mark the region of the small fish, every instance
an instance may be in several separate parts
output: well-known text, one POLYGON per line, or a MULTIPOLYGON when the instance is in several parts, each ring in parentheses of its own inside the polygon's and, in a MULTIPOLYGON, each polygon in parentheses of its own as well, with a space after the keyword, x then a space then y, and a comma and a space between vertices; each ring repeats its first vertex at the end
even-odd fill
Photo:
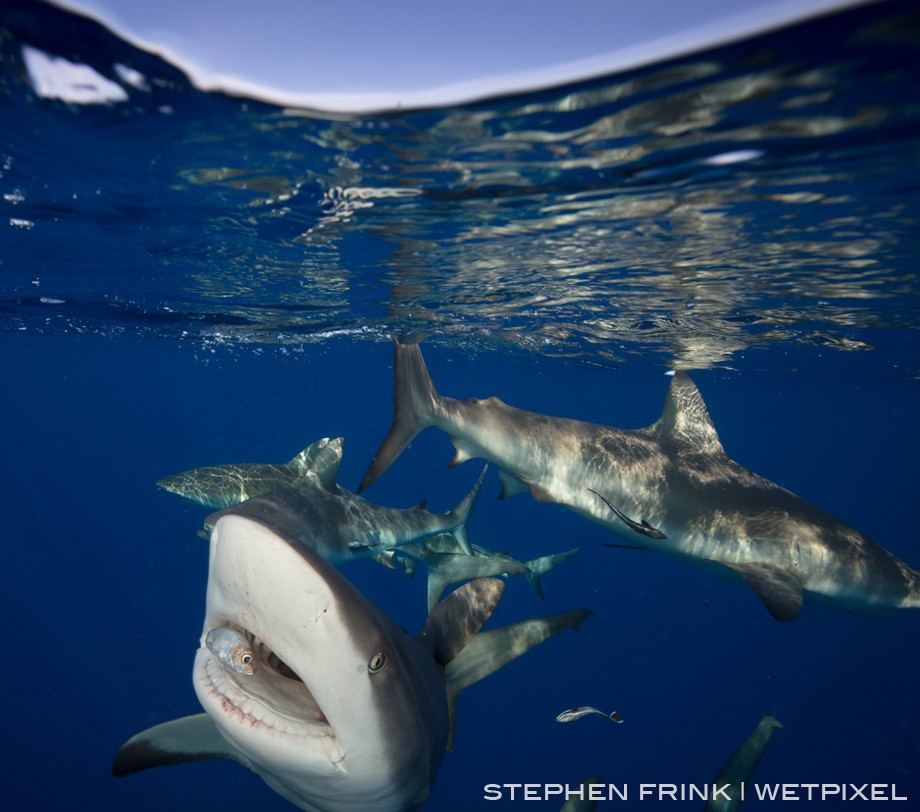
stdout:
POLYGON ((226 627, 215 627, 208 632, 205 642, 208 648, 224 666, 241 675, 251 675, 255 673, 256 667, 256 658, 248 641, 242 633, 234 629, 226 627))
POLYGON ((556 721, 562 723, 570 722, 592 714, 597 714, 617 723, 622 723, 623 721, 621 714, 615 711, 608 714, 596 708, 589 706, 578 706, 562 712, 556 717, 556 721))

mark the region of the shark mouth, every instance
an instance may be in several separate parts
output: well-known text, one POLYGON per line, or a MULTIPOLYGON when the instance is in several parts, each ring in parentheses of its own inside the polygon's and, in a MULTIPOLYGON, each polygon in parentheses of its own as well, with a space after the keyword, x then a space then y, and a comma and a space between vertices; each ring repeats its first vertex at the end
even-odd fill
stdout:
POLYGON ((225 628, 234 629, 244 636, 255 660, 253 674, 238 673, 226 665, 206 647, 202 646, 197 652, 194 671, 195 688, 201 702, 224 721, 219 727, 233 738, 236 726, 245 727, 247 736, 258 731, 285 737, 310 738, 323 751, 330 762, 337 765, 342 758, 333 728, 304 680, 262 640, 250 631, 231 624, 220 624, 225 628))

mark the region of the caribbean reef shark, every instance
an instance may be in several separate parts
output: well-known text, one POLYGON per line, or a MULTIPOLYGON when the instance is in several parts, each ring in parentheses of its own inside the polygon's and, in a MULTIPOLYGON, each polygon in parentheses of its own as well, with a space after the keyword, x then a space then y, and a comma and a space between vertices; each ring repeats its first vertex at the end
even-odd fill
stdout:
POLYGON ((267 473, 272 465, 227 465, 196 469, 159 481, 170 482, 168 489, 199 503, 212 506, 233 505, 208 517, 204 522, 207 533, 225 512, 249 515, 269 523, 305 544, 336 565, 359 558, 370 557, 395 547, 420 541, 439 534, 449 534, 463 551, 472 552, 467 533, 467 526, 482 483, 482 475, 470 492, 454 510, 438 516, 425 510, 423 504, 411 509, 398 509, 375 505, 336 484, 344 442, 342 438, 323 438, 310 446, 295 459, 300 460, 296 485, 290 487, 288 477, 267 473), (244 501, 238 497, 249 494, 244 501))
POLYGON ((426 540, 420 545, 405 545, 394 551, 405 569, 413 578, 416 570, 412 563, 423 562, 427 571, 427 589, 428 611, 432 609, 447 586, 481 577, 523 575, 540 598, 545 599, 541 581, 543 576, 578 553, 578 548, 521 562, 504 553, 494 552, 477 545, 472 545, 473 555, 462 553, 455 538, 448 534, 441 534, 426 540))
POLYGON ((457 452, 451 466, 479 456, 501 467, 504 497, 529 490, 537 501, 558 503, 645 547, 679 558, 725 578, 747 584, 760 596, 772 617, 790 621, 800 614, 804 600, 842 610, 873 613, 920 606, 920 573, 846 523, 727 457, 700 393, 687 374, 679 371, 672 380, 660 419, 645 429, 627 430, 528 412, 507 405, 497 398, 457 400, 437 394, 417 343, 395 341, 395 400, 393 424, 361 483, 359 493, 379 478, 420 431, 437 426, 451 437, 457 452))
POLYGON ((215 508, 224 508, 240 503, 252 497, 296 486, 329 476, 328 467, 333 465, 337 474, 342 450, 343 438, 332 439, 324 438, 307 447, 286 464, 237 464, 203 467, 164 477, 157 481, 157 486, 193 502, 215 508))
POLYGON ((493 611, 504 587, 500 579, 483 579, 466 584, 435 607, 418 638, 411 638, 316 552, 259 520, 232 512, 218 519, 211 534, 205 621, 193 671, 194 688, 205 713, 182 718, 142 731, 123 745, 113 761, 112 772, 119 777, 151 767, 215 758, 234 760, 260 775, 272 789, 299 807, 312 812, 399 812, 416 809, 425 802, 437 775, 448 740, 449 716, 443 673, 493 611), (208 645, 208 636, 215 628, 246 641, 254 659, 243 669, 234 669, 208 645))

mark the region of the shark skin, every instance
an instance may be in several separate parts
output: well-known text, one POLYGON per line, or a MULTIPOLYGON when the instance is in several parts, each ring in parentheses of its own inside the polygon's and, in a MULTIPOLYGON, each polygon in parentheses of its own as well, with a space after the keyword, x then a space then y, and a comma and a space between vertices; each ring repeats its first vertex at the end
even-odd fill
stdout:
POLYGON ((204 528, 208 533, 220 517, 228 514, 249 515, 275 526, 337 565, 361 558, 371 557, 398 546, 418 542, 435 535, 448 534, 464 551, 472 552, 467 533, 467 527, 482 484, 484 471, 469 493, 456 508, 441 515, 431 513, 422 505, 409 509, 397 509, 376 505, 336 484, 344 440, 323 438, 310 446, 295 459, 306 459, 299 470, 297 486, 285 486, 282 478, 272 479, 263 471, 253 480, 247 479, 250 468, 264 469, 272 466, 226 465, 192 470, 170 479, 181 477, 183 490, 172 490, 201 504, 216 506, 228 502, 232 505, 207 517, 204 528), (245 501, 229 501, 243 493, 251 494, 245 501))
POLYGON ((307 447, 286 464, 234 464, 198 468, 165 477, 157 481, 157 486, 192 502, 214 508, 226 508, 256 496, 292 487, 327 477, 328 466, 333 466, 337 472, 342 452, 343 438, 323 438, 307 447))
POLYGON ((800 615, 804 601, 850 612, 882 614, 901 608, 920 608, 920 573, 857 530, 827 512, 738 464, 726 455, 700 392, 685 372, 674 374, 660 419, 646 428, 630 430, 528 412, 507 405, 497 398, 457 400, 437 394, 417 343, 395 341, 395 399, 393 424, 361 483, 359 493, 380 477, 419 432, 431 426, 449 434, 457 451, 451 466, 477 456, 500 466, 505 496, 528 490, 538 501, 558 503, 643 547, 678 558, 719 576, 752 587, 775 619, 789 621, 800 615))
POLYGON ((733 754, 720 771, 714 783, 718 787, 729 785, 727 790, 716 797, 711 797, 704 808, 704 812, 734 812, 741 806, 742 800, 741 786, 750 783, 774 730, 784 726, 772 716, 765 716, 733 754))
POLYGON ((443 673, 490 615, 502 594, 503 581, 487 578, 465 584, 435 607, 418 638, 409 637, 323 558, 294 539, 250 517, 229 514, 221 518, 212 529, 205 620, 193 672, 194 689, 205 712, 165 723, 133 736, 117 753, 111 770, 118 777, 148 768, 210 758, 230 758, 258 774, 272 789, 298 807, 313 812, 401 812, 421 807, 434 784, 448 739, 449 714, 443 673), (260 661, 253 674, 241 674, 222 664, 204 642, 213 628, 235 628, 250 641, 260 661))

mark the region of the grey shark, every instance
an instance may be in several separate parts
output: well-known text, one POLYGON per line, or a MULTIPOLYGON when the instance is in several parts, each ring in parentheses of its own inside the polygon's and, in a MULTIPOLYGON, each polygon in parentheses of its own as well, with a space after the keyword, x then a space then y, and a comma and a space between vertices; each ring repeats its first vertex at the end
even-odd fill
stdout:
MULTIPOLYGON (((475 557, 486 559, 496 562, 496 574, 511 575, 520 572, 530 584, 540 599, 546 599, 542 586, 542 578, 548 573, 577 554, 581 548, 574 548, 560 553, 547 555, 521 562, 506 553, 489 550, 479 545, 472 544, 472 552, 475 557), (507 569, 501 569, 501 562, 507 563, 507 569)), ((419 558, 425 558, 427 553, 458 553, 458 546, 455 539, 447 534, 433 537, 424 542, 424 551, 417 548, 402 548, 401 552, 419 558)), ((427 563, 430 571, 439 567, 428 558, 427 563)), ((453 583, 457 581, 449 581, 445 583, 453 583)))
POLYGON ((435 553, 425 550, 420 555, 428 570, 427 589, 427 606, 429 612, 436 605, 442 593, 449 585, 469 581, 477 578, 524 573, 528 569, 519 562, 498 561, 494 559, 460 553, 435 553))
POLYGON ((252 497, 308 483, 316 477, 325 478, 328 465, 334 465, 337 472, 342 450, 342 438, 331 439, 323 438, 307 447, 287 463, 279 464, 232 464, 197 468, 161 478, 156 484, 161 488, 193 502, 214 508, 224 508, 240 503, 252 497))
POLYGON ((448 703, 442 674, 493 611, 504 586, 498 578, 468 582, 437 606, 417 638, 411 638, 316 552, 270 526, 245 515, 228 514, 219 519, 212 530, 205 620, 193 673, 194 689, 205 712, 153 727, 131 738, 117 753, 111 770, 119 777, 152 767, 213 758, 231 759, 258 773, 273 790, 302 809, 314 812, 401 812, 423 805, 435 780, 449 736, 448 703), (224 664, 206 645, 207 634, 214 629, 235 629, 249 641, 260 662, 252 674, 242 674, 224 664))
POLYGON ((439 395, 430 377, 418 344, 395 341, 395 400, 393 425, 362 480, 359 493, 379 478, 419 432, 428 427, 438 427, 450 436, 457 451, 451 466, 479 456, 501 467, 505 497, 528 490, 538 501, 559 503, 646 548, 670 555, 754 589, 774 618, 786 621, 799 616, 804 600, 842 610, 871 613, 920 607, 920 573, 863 534, 827 512, 738 464, 726 455, 700 392, 685 372, 674 374, 660 419, 646 428, 629 430, 533 413, 510 407, 497 398, 457 400, 439 395))
POLYGON ((725 793, 719 793, 717 797, 711 797, 704 808, 704 812, 733 812, 739 808, 742 802, 742 785, 746 785, 751 781, 774 730, 784 726, 772 716, 765 716, 728 760, 719 773, 714 783, 717 787, 729 786, 725 793))
POLYGON ((337 484, 344 440, 323 438, 301 453, 306 459, 299 473, 298 485, 283 488, 282 482, 263 473, 255 480, 247 479, 247 466, 231 465, 197 469, 181 474, 184 490, 180 494, 206 505, 219 505, 244 492, 252 494, 246 499, 209 516, 204 522, 207 533, 220 517, 229 513, 251 516, 274 525, 337 565, 359 558, 371 557, 401 545, 418 542, 435 535, 448 534, 462 550, 472 552, 467 533, 467 527, 482 484, 482 476, 456 508, 441 515, 428 512, 423 504, 411 509, 397 509, 373 504, 337 484), (206 472, 200 479, 197 472, 206 472))

